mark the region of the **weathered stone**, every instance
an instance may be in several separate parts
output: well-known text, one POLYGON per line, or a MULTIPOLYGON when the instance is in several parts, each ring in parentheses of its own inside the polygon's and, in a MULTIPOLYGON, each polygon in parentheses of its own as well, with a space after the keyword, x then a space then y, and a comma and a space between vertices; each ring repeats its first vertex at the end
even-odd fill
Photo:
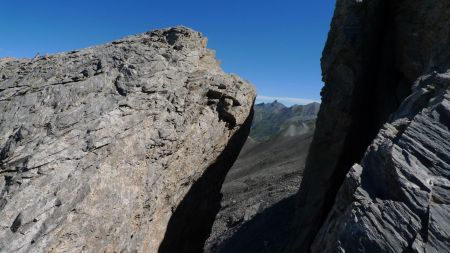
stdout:
MULTIPOLYGON (((425 169, 418 169, 412 164, 387 162, 389 156, 412 152, 409 147, 395 143, 409 134, 399 134, 399 140, 391 136, 383 136, 401 131, 402 127, 416 132, 413 136, 415 141, 429 148, 434 141, 441 141, 441 145, 449 145, 442 138, 448 136, 448 130, 438 130, 440 138, 432 135, 438 121, 426 113, 427 110, 438 111, 429 101, 438 100, 437 94, 446 92, 445 74, 450 69, 449 28, 450 6, 446 0, 338 0, 326 46, 323 53, 322 67, 325 86, 322 92, 322 102, 311 147, 298 197, 296 219, 293 223, 296 230, 286 252, 308 252, 315 238, 316 242, 312 249, 319 251, 360 250, 368 252, 381 250, 394 251, 401 249, 412 250, 410 237, 416 235, 417 229, 428 231, 422 215, 409 204, 414 198, 423 208, 427 195, 422 190, 406 191, 407 184, 419 184, 409 175, 404 175, 406 179, 396 181, 395 171, 401 170, 407 173, 425 173, 425 179, 448 170, 445 166, 438 171, 428 172, 438 160, 432 159, 430 164, 424 164, 425 169), (404 195, 386 199, 362 186, 353 191, 348 184, 356 184, 353 176, 347 174, 355 163, 361 163, 362 177, 373 167, 378 173, 372 174, 371 180, 387 191, 405 191, 404 195), (414 108, 407 108, 409 102, 416 100, 407 97, 411 95, 413 84, 422 76, 427 80, 432 72, 442 73, 436 83, 440 85, 439 92, 421 96, 422 100, 414 102, 414 108), (398 150, 388 151, 379 146, 370 159, 365 152, 376 137, 376 142, 393 142, 398 150), (345 217, 355 219, 345 227, 347 220, 333 211, 339 206, 344 206, 349 210, 345 217), (373 230, 377 228, 384 228, 376 234, 373 230), (324 233, 329 230, 334 231, 330 236, 324 233), (371 161, 376 157, 386 161, 371 161), (394 112, 398 120, 390 118, 394 112), (341 192, 336 201, 336 195, 341 187, 341 192), (321 229, 320 240, 316 237, 321 229), (411 115, 422 115, 413 119, 411 115), (347 243, 339 246, 336 242, 347 243), (368 221, 378 221, 378 225, 368 221), (337 238, 334 233, 342 233, 337 238), (421 116, 425 122, 418 121, 421 116), (371 206, 367 202, 376 203, 371 206)), ((439 232, 442 243, 447 241, 445 226, 439 232)), ((435 211, 439 221, 446 220, 439 210, 445 210, 441 206, 435 211)), ((421 234, 421 239, 416 241, 414 245, 428 244, 421 234)), ((441 247, 436 250, 447 252, 449 248, 441 247)), ((420 90, 414 90, 413 96, 419 96, 420 90)), ((450 163, 447 157, 439 159, 446 163, 450 163)), ((429 150, 434 153, 439 150, 429 150)))
POLYGON ((438 75, 434 74, 419 79, 414 88, 413 94, 404 101, 397 112, 392 115, 392 121, 384 126, 368 149, 360 165, 355 165, 348 175, 336 199, 334 207, 316 238, 312 247, 312 252, 326 252, 342 250, 346 252, 447 252, 450 248, 450 96, 450 73, 438 75))
MULTIPOLYGON (((0 252, 156 252, 168 230, 169 219, 182 208, 192 213, 205 214, 202 218, 213 221, 215 212, 204 213, 195 207, 200 200, 206 207, 220 203, 220 178, 214 179, 212 185, 219 185, 219 189, 207 191, 209 181, 201 176, 206 172, 225 174, 236 158, 248 132, 255 89, 239 77, 223 73, 201 34, 183 27, 159 30, 125 38, 105 45, 33 59, 0 59, 0 212, 0 252), (182 207, 180 205, 191 193, 193 184, 200 181, 207 201, 200 199, 182 207), (221 94, 211 98, 210 93, 221 94)), ((190 231, 196 243, 206 239, 209 223, 205 221, 198 230, 190 231)), ((185 220, 194 223, 198 220, 185 220)))

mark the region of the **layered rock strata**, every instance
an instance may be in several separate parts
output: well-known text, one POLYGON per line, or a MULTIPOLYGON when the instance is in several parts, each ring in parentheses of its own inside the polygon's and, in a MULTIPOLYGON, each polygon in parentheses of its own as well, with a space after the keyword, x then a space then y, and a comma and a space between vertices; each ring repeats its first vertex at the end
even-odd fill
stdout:
MULTIPOLYGON (((96 47, 48 56, 39 56, 32 59, 0 59, 0 252, 157 252, 163 241, 167 241, 175 227, 170 225, 177 212, 203 213, 201 208, 209 210, 203 215, 204 224, 183 231, 190 234, 194 244, 205 240, 215 215, 211 207, 220 203, 220 177, 204 177, 210 174, 225 174, 234 161, 248 134, 255 91, 247 82, 234 75, 224 74, 211 51, 206 48, 206 39, 199 33, 184 27, 175 27, 129 37, 96 47), (188 201, 200 188, 202 195, 193 201, 188 201), (211 186, 219 185, 216 191, 211 186)), ((199 221, 187 219, 181 226, 199 221)), ((185 243, 184 250, 196 247, 185 243)))
POLYGON ((449 165, 448 77, 450 60, 449 39, 450 29, 448 22, 450 15, 450 6, 447 1, 417 0, 338 0, 327 43, 322 58, 323 79, 326 84, 322 92, 322 101, 315 132, 298 197, 297 212, 294 224, 296 231, 291 243, 287 247, 287 252, 329 251, 336 252, 380 252, 430 251, 447 252, 449 239, 448 228, 449 223, 447 197, 449 165))
POLYGON ((333 208, 312 245, 312 252, 346 251, 352 252, 447 252, 450 248, 450 73, 440 74, 435 73, 419 79, 413 88, 413 94, 404 101, 389 123, 385 124, 367 150, 360 164, 355 164, 350 170, 338 194, 333 208))

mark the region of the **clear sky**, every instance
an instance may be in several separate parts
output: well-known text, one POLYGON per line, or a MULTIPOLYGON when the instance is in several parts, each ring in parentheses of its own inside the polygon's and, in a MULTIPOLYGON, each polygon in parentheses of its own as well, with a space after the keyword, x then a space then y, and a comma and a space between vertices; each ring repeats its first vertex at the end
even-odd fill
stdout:
MULTIPOLYGON (((201 32, 209 38, 209 47, 217 51, 217 56, 226 72, 235 73, 250 81, 255 85, 260 96, 259 101, 269 101, 276 97, 283 101, 283 97, 319 100, 322 87, 320 65, 320 58, 329 28, 335 0, 217 0, 161 0, 157 1, 147 0, 130 0, 126 1, 104 0, 16 0, 2 2, 0 20, 0 57, 32 57, 38 53, 42 55, 82 48, 103 43, 126 36, 154 29, 178 25, 185 25, 201 32)), ((290 99, 284 103, 288 104, 303 101, 290 99)))

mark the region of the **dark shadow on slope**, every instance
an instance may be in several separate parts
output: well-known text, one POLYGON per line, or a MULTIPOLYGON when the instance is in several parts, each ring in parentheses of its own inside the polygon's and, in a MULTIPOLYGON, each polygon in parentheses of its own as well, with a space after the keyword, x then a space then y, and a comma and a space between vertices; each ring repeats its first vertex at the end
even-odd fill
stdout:
POLYGON ((211 166, 207 168, 205 172, 192 186, 173 214, 170 220, 163 240, 158 251, 160 253, 193 253, 202 252, 204 244, 210 233, 212 225, 220 208, 220 203, 222 196, 220 191, 226 175, 238 156, 240 151, 246 140, 249 133, 253 115, 253 109, 249 116, 241 127, 230 139, 223 152, 211 166))
POLYGON ((280 252, 287 242, 292 231, 290 224, 292 223, 295 207, 295 194, 275 204, 245 223, 236 231, 232 237, 217 246, 217 253, 273 253, 280 252))

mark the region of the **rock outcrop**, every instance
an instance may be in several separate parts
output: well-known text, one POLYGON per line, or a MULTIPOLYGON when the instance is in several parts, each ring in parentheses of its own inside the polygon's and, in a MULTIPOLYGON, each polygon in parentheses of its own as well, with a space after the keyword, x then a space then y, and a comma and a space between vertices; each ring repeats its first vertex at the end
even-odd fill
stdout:
POLYGON ((450 158, 449 83, 448 72, 450 68, 449 28, 450 6, 446 0, 338 0, 331 28, 322 59, 323 78, 326 84, 322 92, 322 101, 315 132, 298 197, 297 212, 294 224, 297 230, 286 252, 409 252, 449 252, 449 188, 450 158))
POLYGON ((103 45, 81 50, 30 59, 0 59, 0 252, 149 252, 194 252, 203 246, 220 202, 220 186, 226 173, 236 158, 249 132, 255 89, 239 77, 223 73, 201 34, 184 27, 177 27, 132 36, 103 45), (189 236, 175 237, 179 230, 189 236))

